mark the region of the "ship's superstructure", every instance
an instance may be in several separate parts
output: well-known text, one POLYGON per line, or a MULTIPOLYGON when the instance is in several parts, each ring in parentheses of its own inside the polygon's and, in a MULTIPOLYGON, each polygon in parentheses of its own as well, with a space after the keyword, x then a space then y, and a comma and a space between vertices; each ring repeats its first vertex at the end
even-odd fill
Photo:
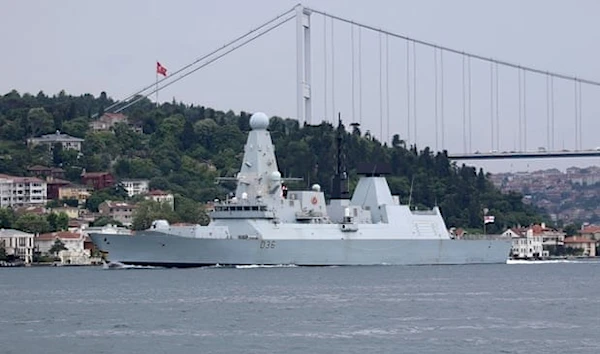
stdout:
MULTIPOLYGON (((91 234, 93 241, 101 250, 107 252, 110 260, 130 264, 176 266, 261 264, 334 265, 419 264, 505 263, 509 254, 511 240, 455 240, 451 239, 438 208, 426 211, 411 211, 408 206, 400 205, 397 197, 392 196, 386 180, 375 168, 361 177, 351 199, 344 198, 343 188, 338 180, 339 193, 327 203, 319 184, 306 191, 289 191, 282 187, 282 178, 277 166, 274 149, 268 129, 269 118, 263 113, 255 113, 250 120, 251 129, 246 143, 241 169, 236 177, 237 185, 235 196, 223 202, 216 203, 209 226, 171 226, 163 221, 155 222, 151 229, 130 235, 91 234)), ((338 166, 337 177, 342 172, 338 166)))

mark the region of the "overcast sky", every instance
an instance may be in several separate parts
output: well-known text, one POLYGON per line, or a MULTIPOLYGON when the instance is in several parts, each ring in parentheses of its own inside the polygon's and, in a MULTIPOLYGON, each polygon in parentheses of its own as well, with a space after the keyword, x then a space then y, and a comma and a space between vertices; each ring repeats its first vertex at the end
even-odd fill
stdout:
MULTIPOLYGON (((119 99, 154 81, 156 59, 172 72, 294 6, 297 1, 271 0, 239 1, 138 1, 109 0, 92 2, 73 0, 23 0, 3 2, 0 20, 2 42, 0 94, 13 89, 23 92, 54 94, 63 89, 72 94, 107 92, 112 98, 119 99)), ((597 16, 600 11, 600 1, 517 1, 445 0, 401 1, 397 0, 347 1, 305 1, 304 5, 372 26, 453 48, 541 69, 599 81, 600 43, 597 16)), ((435 123, 436 81, 433 49, 417 46, 416 115, 417 143, 458 152, 499 150, 576 149, 574 83, 554 80, 555 112, 554 136, 548 139, 546 77, 529 73, 521 87, 523 97, 519 106, 518 70, 502 67, 498 69, 498 106, 500 141, 496 141, 491 129, 495 110, 490 99, 490 65, 476 60, 471 60, 471 129, 463 134, 463 116, 462 73, 462 57, 444 53, 444 90, 441 89, 440 57, 438 61, 437 90, 438 124, 435 123), (520 135, 518 115, 527 116, 527 129, 522 122, 520 135), (442 146, 442 116, 444 121, 442 146)), ((360 121, 363 129, 387 141, 395 132, 412 144, 415 131, 413 52, 409 52, 410 101, 407 100, 406 41, 387 38, 389 71, 385 66, 385 36, 381 37, 383 51, 379 50, 379 34, 361 29, 361 81, 358 72, 358 29, 355 33, 353 56, 350 25, 334 22, 334 60, 332 65, 331 22, 312 14, 313 112, 316 122, 324 117, 331 121, 335 111, 341 113, 345 121, 360 121), (407 102, 411 105, 411 131, 408 135, 407 102)), ((296 54, 295 29, 293 21, 160 92, 158 100, 201 104, 223 110, 263 111, 269 115, 296 117, 296 54)), ((600 88, 582 84, 582 148, 588 149, 599 147, 600 88)), ((598 164, 599 158, 594 159, 490 162, 480 165, 493 172, 598 164)))

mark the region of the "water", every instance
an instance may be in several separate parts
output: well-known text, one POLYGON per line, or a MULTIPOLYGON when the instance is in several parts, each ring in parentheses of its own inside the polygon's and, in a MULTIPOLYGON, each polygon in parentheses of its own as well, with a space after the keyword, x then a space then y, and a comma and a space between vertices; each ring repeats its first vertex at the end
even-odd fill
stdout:
POLYGON ((320 267, 165 269, 38 268, 0 269, 0 353, 87 353, 441 353, 600 353, 600 294, 600 262, 572 263, 460 266, 374 267, 320 267))

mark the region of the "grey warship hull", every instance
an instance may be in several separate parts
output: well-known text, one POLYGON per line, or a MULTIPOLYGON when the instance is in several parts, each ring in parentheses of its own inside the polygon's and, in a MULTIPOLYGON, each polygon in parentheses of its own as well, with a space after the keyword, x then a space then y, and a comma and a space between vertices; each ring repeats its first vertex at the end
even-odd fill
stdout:
POLYGON ((290 264, 306 266, 357 265, 421 265, 506 263, 510 248, 510 240, 343 240, 317 240, 201 239, 175 236, 152 231, 147 231, 132 235, 90 234, 93 241, 103 251, 108 253, 109 260, 127 264, 172 267, 193 267, 215 265, 286 265, 290 264))

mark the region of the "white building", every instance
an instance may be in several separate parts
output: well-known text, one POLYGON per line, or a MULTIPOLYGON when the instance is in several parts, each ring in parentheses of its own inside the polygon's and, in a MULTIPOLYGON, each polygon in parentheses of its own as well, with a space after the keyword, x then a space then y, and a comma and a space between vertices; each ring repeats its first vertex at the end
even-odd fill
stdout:
POLYGON ((517 229, 508 229, 501 235, 513 238, 512 240, 511 258, 518 259, 534 259, 548 256, 548 251, 543 251, 543 237, 540 235, 535 235, 532 229, 530 228, 524 232, 517 229))
POLYGON ((60 240, 66 249, 59 252, 58 255, 62 264, 76 264, 83 265, 91 263, 91 256, 90 251, 85 249, 84 245, 85 237, 82 233, 77 233, 65 231, 42 234, 34 238, 35 250, 45 255, 49 255, 49 251, 58 239, 60 240))
POLYGON ((147 193, 149 189, 149 180, 139 179, 123 179, 120 183, 127 192, 129 197, 132 197, 136 195, 147 193))
POLYGON ((77 138, 66 134, 64 134, 57 130, 56 133, 43 135, 39 137, 31 138, 27 140, 28 145, 33 146, 38 144, 42 144, 47 145, 49 150, 53 149, 55 144, 61 144, 63 149, 68 150, 74 150, 81 151, 82 142, 84 142, 84 139, 77 138))
POLYGON ((45 205, 47 201, 47 183, 43 180, 33 177, 18 177, 0 174, 0 207, 10 207, 28 205, 45 205))
POLYGON ((7 255, 11 255, 22 260, 29 265, 32 261, 34 246, 34 235, 29 233, 11 229, 0 229, 0 248, 4 248, 7 255))

